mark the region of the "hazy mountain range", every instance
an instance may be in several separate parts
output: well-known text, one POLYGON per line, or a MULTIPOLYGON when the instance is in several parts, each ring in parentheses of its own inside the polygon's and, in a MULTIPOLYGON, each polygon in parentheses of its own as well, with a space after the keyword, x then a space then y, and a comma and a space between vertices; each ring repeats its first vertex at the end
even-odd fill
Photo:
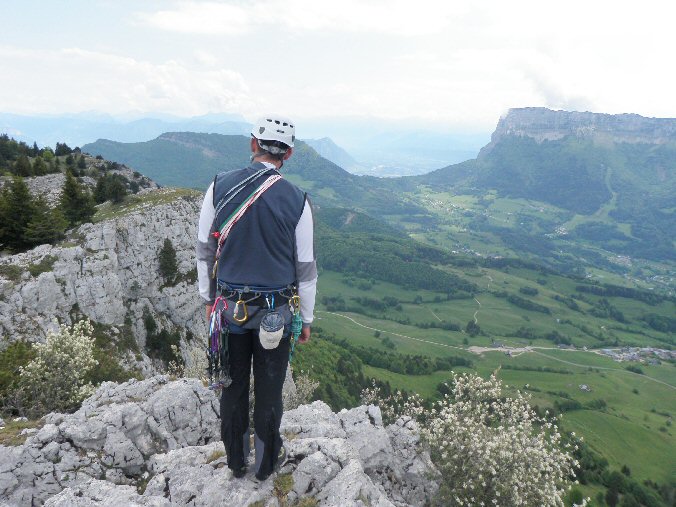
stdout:
MULTIPOLYGON (((450 164, 473 158, 488 140, 488 133, 468 134, 448 130, 440 131, 429 126, 413 125, 408 122, 381 121, 370 118, 320 118, 304 121, 297 131, 300 139, 309 139, 323 156, 352 173, 385 176, 396 176, 420 174, 450 164)), ((99 139, 108 139, 127 143, 149 141, 164 133, 180 131, 248 136, 251 125, 239 115, 221 114, 209 114, 197 117, 183 118, 167 115, 114 117, 108 114, 92 113, 46 116, 28 116, 0 113, 0 133, 6 133, 15 139, 44 146, 54 146, 56 142, 65 142, 71 146, 81 146, 99 139)))

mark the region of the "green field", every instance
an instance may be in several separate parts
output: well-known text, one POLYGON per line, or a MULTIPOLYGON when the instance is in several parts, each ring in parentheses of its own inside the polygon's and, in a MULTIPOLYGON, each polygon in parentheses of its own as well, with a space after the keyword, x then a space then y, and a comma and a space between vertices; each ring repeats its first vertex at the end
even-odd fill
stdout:
MULTIPOLYGON (((651 306, 639 300, 616 297, 608 298, 611 304, 624 312, 627 322, 623 324, 590 313, 599 298, 589 294, 578 300, 580 311, 573 311, 553 296, 576 296, 576 281, 566 277, 523 269, 498 270, 485 268, 456 268, 440 266, 474 282, 480 289, 475 298, 449 300, 431 291, 411 291, 390 283, 373 280, 367 281, 326 270, 320 275, 316 325, 355 346, 411 355, 434 357, 460 356, 472 360, 472 370, 486 377, 494 371, 512 389, 527 390, 532 397, 532 404, 551 409, 558 403, 579 402, 581 407, 562 414, 562 428, 584 437, 591 447, 608 460, 613 470, 627 465, 637 479, 649 478, 658 482, 671 480, 674 470, 665 465, 676 452, 676 439, 670 421, 676 411, 676 368, 673 362, 656 365, 640 364, 643 375, 624 369, 629 363, 619 363, 592 350, 600 341, 582 328, 605 338, 642 345, 662 345, 673 337, 650 328, 637 318, 647 312, 669 316, 674 303, 666 301, 651 306), (510 336, 523 325, 540 335, 556 331, 571 338, 577 350, 562 350, 549 340, 510 336), (380 299, 395 296, 400 302, 400 310, 389 306, 378 310, 357 305, 354 298, 380 299), (549 314, 524 309, 514 305, 498 293, 517 294, 549 309, 549 314), (326 311, 321 298, 340 295, 349 306, 346 311, 326 311), (441 320, 458 324, 461 329, 456 331, 424 327, 431 322, 441 320), (464 332, 465 324, 476 317, 482 333, 472 338, 464 332), (512 348, 530 346, 530 351, 509 355, 495 346, 496 341, 512 348), (468 351, 470 345, 497 349, 478 354, 468 351), (538 293, 527 297, 518 291, 522 287, 536 288, 538 293), (606 402, 603 408, 589 409, 597 399, 606 402), (548 368, 553 371, 531 371, 538 368, 548 368), (399 322, 404 316, 410 321, 406 324, 399 322), (580 389, 583 384, 589 387, 589 392, 580 389)), ((452 371, 438 371, 425 375, 408 375, 364 365, 365 376, 389 382, 391 387, 416 392, 425 397, 435 397, 439 384, 451 378, 452 371)), ((465 366, 454 371, 470 371, 465 366)))

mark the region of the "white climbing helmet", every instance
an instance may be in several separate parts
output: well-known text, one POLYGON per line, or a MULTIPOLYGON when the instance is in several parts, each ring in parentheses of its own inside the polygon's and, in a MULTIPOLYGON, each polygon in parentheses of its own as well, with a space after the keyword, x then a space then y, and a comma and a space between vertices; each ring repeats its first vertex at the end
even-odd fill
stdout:
MULTIPOLYGON (((256 121, 252 128, 251 135, 259 140, 259 144, 262 148, 267 149, 260 141, 277 141, 282 143, 291 148, 294 146, 295 136, 295 127, 293 122, 287 118, 275 115, 269 115, 261 118, 256 121)), ((285 152, 285 150, 279 152, 285 152)))

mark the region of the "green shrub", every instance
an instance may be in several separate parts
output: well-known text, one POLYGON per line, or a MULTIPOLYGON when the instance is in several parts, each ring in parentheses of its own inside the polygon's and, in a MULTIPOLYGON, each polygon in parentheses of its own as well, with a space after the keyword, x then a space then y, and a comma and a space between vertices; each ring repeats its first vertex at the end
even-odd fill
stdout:
POLYGON ((33 277, 37 277, 41 274, 47 272, 51 272, 53 269, 54 263, 59 259, 55 256, 47 255, 37 263, 28 265, 28 270, 33 277))
POLYGON ((28 364, 35 356, 33 349, 31 344, 23 341, 17 341, 8 345, 6 349, 0 352, 0 398, 4 398, 13 382, 17 377, 19 373, 19 368, 28 364))
POLYGON ((0 265, 0 276, 1 276, 13 282, 18 282, 21 278, 22 272, 23 274, 23 269, 19 266, 8 264, 0 265))

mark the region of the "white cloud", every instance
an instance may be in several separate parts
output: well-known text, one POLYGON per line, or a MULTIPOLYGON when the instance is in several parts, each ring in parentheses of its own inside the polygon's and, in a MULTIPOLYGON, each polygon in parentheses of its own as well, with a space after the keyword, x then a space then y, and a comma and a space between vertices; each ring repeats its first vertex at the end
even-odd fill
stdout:
POLYGON ((191 0, 179 2, 173 8, 151 12, 138 13, 137 18, 148 25, 165 30, 186 33, 210 35, 238 35, 266 27, 282 27, 291 32, 304 31, 385 33, 400 36, 421 35, 438 32, 448 26, 453 19, 463 18, 470 9, 457 3, 432 0, 420 0, 413 2, 406 0, 344 0, 331 4, 314 0, 262 0, 235 4, 224 2, 191 0))
POLYGON ((196 115, 212 111, 227 112, 243 112, 255 107, 249 89, 240 73, 220 68, 190 67, 172 60, 157 64, 128 57, 89 51, 77 48, 50 50, 19 49, 9 46, 0 46, 0 67, 12 70, 12 80, 0 79, 0 110, 21 113, 53 113, 95 110, 121 113, 129 111, 158 111, 180 115, 196 115))

